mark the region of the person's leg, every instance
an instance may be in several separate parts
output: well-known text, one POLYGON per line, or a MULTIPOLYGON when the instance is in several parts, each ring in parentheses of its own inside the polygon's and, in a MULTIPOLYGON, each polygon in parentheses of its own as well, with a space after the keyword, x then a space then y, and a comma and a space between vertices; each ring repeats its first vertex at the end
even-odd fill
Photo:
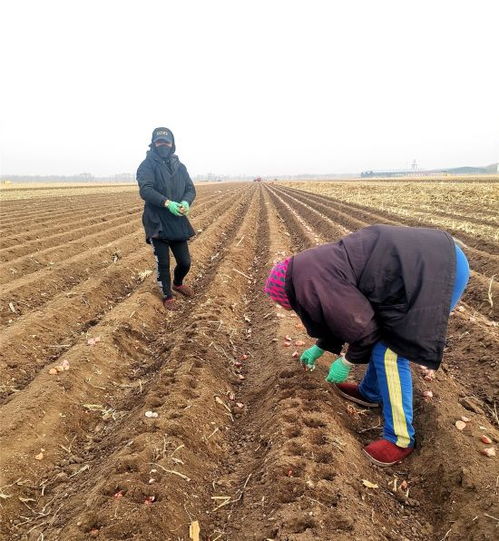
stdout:
POLYGON ((170 270, 169 267, 170 263, 169 248, 168 243, 160 239, 151 239, 155 258, 157 263, 157 282, 165 298, 172 298, 170 270))
POLYGON ((174 270, 174 277, 173 282, 174 288, 178 288, 183 285, 183 280, 189 271, 191 266, 191 260, 187 241, 182 241, 180 242, 170 242, 170 247, 172 251, 176 261, 176 266, 174 270))
POLYGON ((377 385, 377 378, 375 366, 371 359, 369 363, 365 374, 360 384, 356 384, 347 382, 335 384, 334 388, 339 395, 346 399, 366 407, 378 407, 381 400, 377 385))
POLYGON ((414 446, 414 436, 415 432, 412 424, 413 418, 413 398, 412 379, 409 360, 399 356, 382 343, 377 343, 373 350, 371 363, 375 366, 379 391, 382 398, 382 404, 384 420, 384 427, 383 438, 402 448, 410 448, 414 446))
POLYGON ((381 397, 379 393, 376 370, 375 365, 372 358, 368 364, 367 369, 361 382, 359 385, 358 389, 361 395, 365 396, 370 402, 377 403, 381 403, 381 397))
POLYGON ((456 269, 454 287, 451 300, 451 311, 455 308, 465 290, 470 274, 469 263, 462 249, 455 243, 456 261, 456 269))

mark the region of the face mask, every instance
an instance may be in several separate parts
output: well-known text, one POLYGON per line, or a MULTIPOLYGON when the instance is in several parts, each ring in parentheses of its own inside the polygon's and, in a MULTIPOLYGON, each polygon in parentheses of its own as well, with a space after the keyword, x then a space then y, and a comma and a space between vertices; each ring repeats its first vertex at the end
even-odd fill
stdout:
POLYGON ((164 146, 159 146, 155 148, 155 149, 158 154, 161 158, 166 159, 170 157, 172 153, 172 147, 164 146))

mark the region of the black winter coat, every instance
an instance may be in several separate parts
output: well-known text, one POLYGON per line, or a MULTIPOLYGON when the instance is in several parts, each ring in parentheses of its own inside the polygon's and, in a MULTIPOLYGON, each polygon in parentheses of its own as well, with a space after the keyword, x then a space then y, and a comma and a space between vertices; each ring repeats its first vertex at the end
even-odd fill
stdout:
POLYGON ((137 180, 140 190, 140 195, 145 202, 142 220, 146 236, 146 242, 150 243, 150 238, 159 238, 174 241, 184 241, 195 235, 194 230, 186 216, 175 216, 163 205, 167 199, 179 202, 186 201, 191 205, 195 198, 196 194, 195 188, 185 166, 179 160, 174 153, 168 161, 163 160, 154 150, 151 144, 151 150, 147 152, 146 158, 140 165, 137 171, 137 180))
POLYGON ((414 362, 436 369, 440 364, 445 343, 456 265, 454 240, 448 233, 434 229, 374 225, 350 234, 336 243, 330 243, 307 250, 294 256, 289 263, 286 278, 286 291, 291 305, 300 317, 310 336, 318 338, 317 346, 339 355, 344 343, 349 343, 346 359, 354 363, 368 363, 374 343, 381 341, 398 354, 414 362))

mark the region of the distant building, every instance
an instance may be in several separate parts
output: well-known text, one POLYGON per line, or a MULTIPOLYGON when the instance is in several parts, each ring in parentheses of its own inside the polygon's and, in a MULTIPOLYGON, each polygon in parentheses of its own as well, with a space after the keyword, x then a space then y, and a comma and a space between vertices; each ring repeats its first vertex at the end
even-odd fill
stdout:
POLYGON ((486 167, 472 167, 468 166, 453 168, 426 170, 416 170, 415 168, 402 170, 373 170, 363 171, 361 174, 361 178, 396 178, 412 176, 420 176, 443 175, 447 174, 452 175, 492 174, 498 172, 498 164, 494 164, 486 167))

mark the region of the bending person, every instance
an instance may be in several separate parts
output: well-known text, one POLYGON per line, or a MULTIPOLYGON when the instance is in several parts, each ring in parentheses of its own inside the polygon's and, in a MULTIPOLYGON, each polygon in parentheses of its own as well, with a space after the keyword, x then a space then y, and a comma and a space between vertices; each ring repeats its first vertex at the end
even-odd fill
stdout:
POLYGON ((434 229, 374 225, 350 234, 339 241, 309 249, 279 263, 272 269, 264 290, 276 302, 297 313, 310 336, 318 339, 316 344, 303 352, 300 360, 310 369, 315 368, 315 361, 326 351, 339 355, 344 344, 348 343, 346 354, 332 363, 326 381, 333 383, 336 391, 344 398, 366 407, 381 407, 384 418, 383 438, 363 448, 370 460, 381 466, 388 466, 399 462, 412 452, 415 442, 413 422, 413 397, 410 361, 436 370, 441 363, 446 337, 449 313, 456 305, 464 291, 469 277, 469 264, 464 254, 449 233, 434 229), (367 370, 360 384, 343 383, 348 377, 352 364, 367 364, 367 370))
POLYGON ((176 148, 173 133, 167 128, 159 127, 153 131, 150 149, 137 171, 137 180, 140 190, 140 195, 145 202, 142 220, 146 236, 146 242, 152 245, 157 264, 157 280, 163 294, 163 304, 167 310, 177 310, 177 305, 171 290, 176 291, 187 297, 193 296, 194 291, 182 282, 189 271, 191 262, 187 240, 195 234, 187 217, 196 195, 196 191, 186 168, 174 153, 176 148), (172 286, 170 272, 170 249, 176 261, 172 286))

